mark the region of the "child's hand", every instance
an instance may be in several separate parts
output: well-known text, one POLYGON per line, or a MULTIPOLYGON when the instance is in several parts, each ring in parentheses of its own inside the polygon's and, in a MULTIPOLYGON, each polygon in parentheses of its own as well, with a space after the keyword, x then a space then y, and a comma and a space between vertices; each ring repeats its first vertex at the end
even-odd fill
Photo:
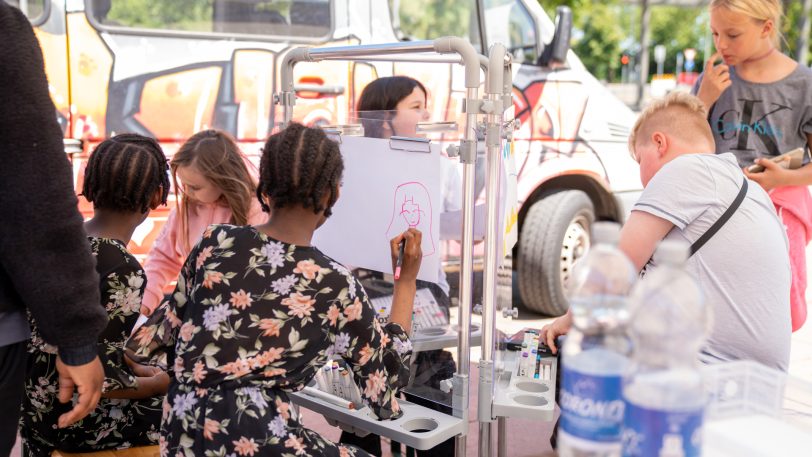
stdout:
POLYGON ((726 64, 713 65, 721 56, 718 50, 706 62, 702 79, 697 95, 703 102, 708 110, 717 101, 720 96, 731 84, 729 68, 726 64))
POLYGON ((790 171, 781 166, 780 164, 765 158, 758 158, 755 163, 765 168, 763 172, 752 173, 744 169, 745 175, 750 179, 758 183, 765 191, 769 191, 777 187, 785 185, 788 180, 790 171))
POLYGON ((555 343, 557 336, 566 335, 572 326, 572 316, 570 310, 566 314, 558 318, 551 323, 546 325, 541 329, 540 338, 551 350, 555 354, 559 351, 555 343))
POLYGON ((415 281, 419 270, 422 258, 422 233, 418 230, 414 228, 409 228, 408 230, 390 240, 390 247, 394 272, 397 263, 397 259, 399 255, 399 245, 401 240, 405 240, 405 245, 401 264, 400 279, 412 282, 415 281))

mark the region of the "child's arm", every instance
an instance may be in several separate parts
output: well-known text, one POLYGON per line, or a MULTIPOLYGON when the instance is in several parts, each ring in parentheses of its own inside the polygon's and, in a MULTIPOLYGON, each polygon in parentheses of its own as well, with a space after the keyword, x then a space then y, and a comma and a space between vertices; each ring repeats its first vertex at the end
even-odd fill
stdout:
POLYGON ((167 373, 159 368, 138 364, 125 355, 124 360, 136 377, 136 387, 110 391, 104 394, 102 397, 120 399, 143 399, 166 394, 168 390, 170 379, 167 373))
POLYGON ((181 229, 178 208, 174 207, 171 211, 165 224, 152 246, 144 267, 147 278, 147 286, 143 298, 140 313, 146 316, 150 316, 160 304, 164 296, 163 290, 168 283, 176 278, 181 269, 183 260, 178 254, 176 249, 178 234, 181 229))

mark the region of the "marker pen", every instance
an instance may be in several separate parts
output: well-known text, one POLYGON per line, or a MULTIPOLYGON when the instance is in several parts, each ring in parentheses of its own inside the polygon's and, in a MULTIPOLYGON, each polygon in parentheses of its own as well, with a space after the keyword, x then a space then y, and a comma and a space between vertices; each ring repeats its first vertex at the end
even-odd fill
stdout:
POLYGON ((317 398, 324 401, 337 406, 346 408, 351 410, 355 409, 355 405, 349 401, 331 394, 307 386, 301 391, 304 393, 312 397, 317 398))
POLYGON ((399 242, 398 255, 396 262, 395 272, 394 273, 394 280, 398 280, 400 276, 403 257, 405 246, 405 238, 399 242))

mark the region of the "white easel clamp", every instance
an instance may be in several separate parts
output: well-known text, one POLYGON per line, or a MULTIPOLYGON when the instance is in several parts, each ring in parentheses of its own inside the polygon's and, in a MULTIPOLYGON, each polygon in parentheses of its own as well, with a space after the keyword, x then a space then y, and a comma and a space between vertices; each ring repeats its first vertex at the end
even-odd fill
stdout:
POLYGON ((431 151, 430 146, 431 140, 424 138, 407 137, 401 136, 391 136, 389 139, 389 145, 392 150, 400 150, 412 152, 417 152, 430 153, 431 151))

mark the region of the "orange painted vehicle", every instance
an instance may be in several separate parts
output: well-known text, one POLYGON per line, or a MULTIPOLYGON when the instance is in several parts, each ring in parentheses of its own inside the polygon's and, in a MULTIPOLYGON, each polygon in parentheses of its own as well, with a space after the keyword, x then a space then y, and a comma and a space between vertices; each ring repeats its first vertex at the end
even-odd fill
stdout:
MULTIPOLYGON (((517 159, 520 239, 513 253, 519 289, 526 308, 556 315, 567 309, 564 292, 572 264, 589 246, 589 225, 596 219, 621 221, 641 188, 636 165, 628 155, 626 143, 634 114, 589 74, 567 44, 572 21, 560 20, 558 29, 535 0, 4 0, 22 9, 29 17, 42 46, 52 95, 79 190, 87 154, 101 139, 119 132, 136 132, 158 138, 169 157, 187 137, 204 128, 222 128, 236 137, 246 153, 256 158, 262 142, 281 118, 281 110, 271 102, 279 87, 279 67, 287 51, 301 45, 351 45, 455 35, 466 37, 484 53, 492 42, 504 43, 514 59, 514 100, 516 117, 522 121, 513 150, 517 159)), ((298 99, 293 119, 309 125, 346 124, 363 86, 380 75, 405 74, 424 82, 430 93, 429 109, 435 121, 458 116, 465 93, 461 66, 445 63, 337 62, 299 63, 294 74, 298 99)), ((154 211, 135 235, 130 249, 143 259, 168 214, 168 207, 154 211)), ((80 210, 88 216, 93 208, 80 198, 80 210)))

